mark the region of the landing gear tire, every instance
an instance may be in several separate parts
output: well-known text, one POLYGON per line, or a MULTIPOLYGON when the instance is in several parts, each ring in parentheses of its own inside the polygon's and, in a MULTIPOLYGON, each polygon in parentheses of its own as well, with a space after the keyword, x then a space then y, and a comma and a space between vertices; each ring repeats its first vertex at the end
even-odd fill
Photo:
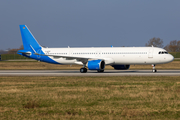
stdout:
POLYGON ((82 73, 86 73, 87 71, 87 69, 85 68, 81 68, 80 71, 82 73))
POLYGON ((155 69, 151 71, 154 73, 156 73, 158 71, 155 69))
POLYGON ((104 70, 97 70, 97 72, 104 72, 104 70))

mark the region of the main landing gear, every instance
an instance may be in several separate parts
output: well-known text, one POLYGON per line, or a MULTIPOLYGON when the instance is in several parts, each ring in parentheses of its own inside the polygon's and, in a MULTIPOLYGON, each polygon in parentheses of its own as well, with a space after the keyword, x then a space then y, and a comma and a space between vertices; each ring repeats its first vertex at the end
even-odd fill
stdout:
POLYGON ((154 73, 158 71, 155 69, 155 64, 152 64, 153 69, 152 70, 153 74, 154 73))
POLYGON ((86 63, 84 63, 83 66, 83 68, 80 69, 81 74, 82 73, 86 73, 87 72, 87 68, 84 68, 86 67, 86 63))
POLYGON ((86 73, 87 71, 87 69, 85 68, 81 68, 80 71, 82 73, 86 73))

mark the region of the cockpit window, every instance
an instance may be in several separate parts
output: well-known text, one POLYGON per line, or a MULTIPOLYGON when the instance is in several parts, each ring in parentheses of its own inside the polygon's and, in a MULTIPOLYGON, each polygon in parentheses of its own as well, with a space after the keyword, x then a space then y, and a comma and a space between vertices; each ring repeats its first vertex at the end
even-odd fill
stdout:
POLYGON ((159 51, 159 54, 168 54, 168 52, 166 51, 159 51))

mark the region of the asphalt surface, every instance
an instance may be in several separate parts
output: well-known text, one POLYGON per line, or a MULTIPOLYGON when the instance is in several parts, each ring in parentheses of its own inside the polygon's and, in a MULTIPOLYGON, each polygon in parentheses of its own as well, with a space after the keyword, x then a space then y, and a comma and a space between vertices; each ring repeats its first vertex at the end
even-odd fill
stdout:
POLYGON ((121 71, 115 70, 105 70, 104 73, 98 73, 95 71, 89 71, 86 73, 80 73, 79 70, 0 70, 0 76, 180 76, 180 70, 157 70, 157 72, 153 74, 151 70, 119 70, 121 71))

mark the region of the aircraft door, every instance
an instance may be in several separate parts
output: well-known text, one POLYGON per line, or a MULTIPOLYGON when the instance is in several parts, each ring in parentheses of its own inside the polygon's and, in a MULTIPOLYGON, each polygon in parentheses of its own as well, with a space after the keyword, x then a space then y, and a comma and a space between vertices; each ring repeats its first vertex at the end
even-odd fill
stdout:
POLYGON ((148 58, 153 58, 153 47, 149 49, 148 58))
POLYGON ((73 51, 69 51, 69 56, 73 56, 73 51))

